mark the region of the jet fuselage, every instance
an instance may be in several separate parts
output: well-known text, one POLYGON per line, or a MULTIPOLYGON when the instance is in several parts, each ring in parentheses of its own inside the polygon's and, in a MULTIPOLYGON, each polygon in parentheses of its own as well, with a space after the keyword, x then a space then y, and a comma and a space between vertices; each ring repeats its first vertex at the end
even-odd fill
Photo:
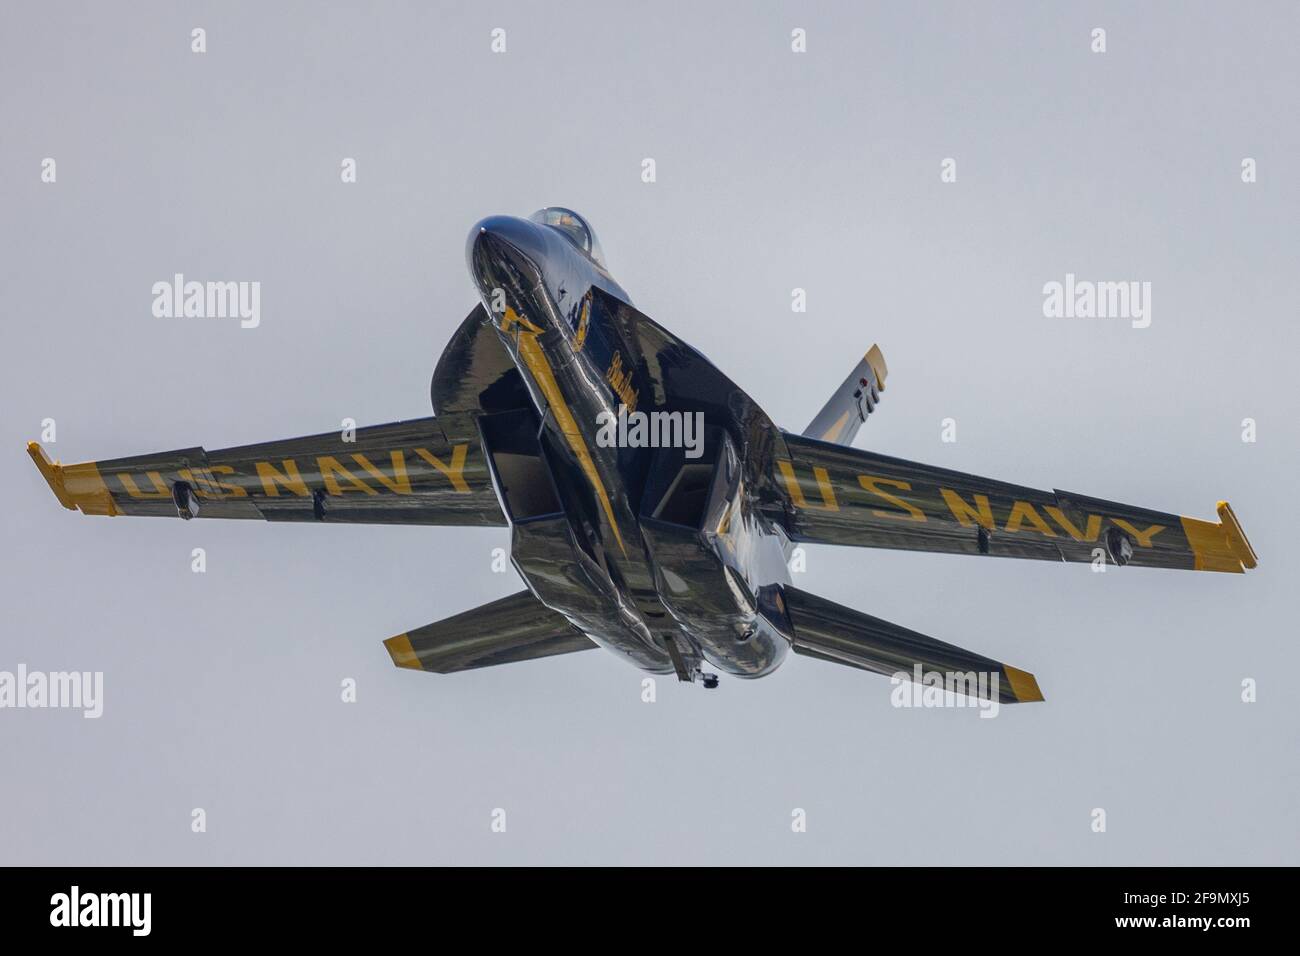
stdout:
POLYGON ((598 440, 605 417, 654 404, 653 385, 636 366, 619 330, 593 310, 593 289, 630 304, 628 296, 606 269, 558 228, 535 221, 497 215, 475 225, 466 244, 469 269, 498 336, 519 370, 537 418, 504 431, 489 421, 483 435, 499 498, 512 526, 512 561, 535 595, 595 641, 647 671, 694 680, 706 661, 730 675, 758 678, 778 667, 790 643, 778 627, 779 584, 788 583, 788 539, 760 514, 746 487, 735 421, 708 421, 702 459, 694 462, 678 449, 618 447, 598 440), (555 491, 555 505, 511 499, 524 480, 511 478, 529 427, 537 430, 537 456, 555 491))

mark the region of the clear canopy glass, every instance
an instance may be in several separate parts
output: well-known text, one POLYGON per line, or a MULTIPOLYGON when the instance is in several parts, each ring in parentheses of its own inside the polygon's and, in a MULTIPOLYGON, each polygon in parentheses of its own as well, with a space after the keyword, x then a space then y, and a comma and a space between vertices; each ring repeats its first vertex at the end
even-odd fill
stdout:
POLYGON ((563 207, 546 207, 532 214, 529 219, 534 222, 553 227, 562 233, 580 249, 584 251, 604 269, 605 262, 599 242, 591 226, 582 216, 571 210, 563 207))

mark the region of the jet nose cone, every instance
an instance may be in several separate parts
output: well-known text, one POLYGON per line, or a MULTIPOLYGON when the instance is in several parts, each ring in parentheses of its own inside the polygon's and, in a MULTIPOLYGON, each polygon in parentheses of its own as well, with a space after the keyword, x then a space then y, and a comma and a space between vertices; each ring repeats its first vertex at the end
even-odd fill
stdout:
POLYGON ((481 220, 473 226, 467 239, 466 252, 467 264, 474 277, 482 278, 508 260, 514 260, 517 265, 523 265, 522 260, 532 259, 538 254, 539 246, 533 224, 519 218, 508 216, 491 216, 481 220))

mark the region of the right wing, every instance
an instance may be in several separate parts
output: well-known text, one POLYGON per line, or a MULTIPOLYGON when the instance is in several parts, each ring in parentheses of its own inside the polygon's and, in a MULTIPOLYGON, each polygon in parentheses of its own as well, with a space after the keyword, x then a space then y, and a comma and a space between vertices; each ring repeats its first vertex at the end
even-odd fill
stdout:
POLYGON ((527 590, 388 639, 384 642, 396 666, 439 673, 447 673, 592 649, 598 647, 559 613, 546 607, 527 590))
POLYGON ((37 442, 29 443, 28 452, 64 508, 94 515, 168 516, 397 524, 505 526, 477 437, 449 437, 435 417, 356 429, 352 442, 338 432, 210 451, 197 447, 124 458, 64 465, 51 461, 37 442))
POLYGON ((771 481, 781 499, 778 518, 793 541, 911 550, 1084 562, 1103 556, 1120 565, 1241 573, 1256 566, 1257 559, 1228 503, 1218 503, 1219 522, 1202 521, 1063 491, 1043 491, 788 434, 784 435, 789 457, 773 459, 771 481))

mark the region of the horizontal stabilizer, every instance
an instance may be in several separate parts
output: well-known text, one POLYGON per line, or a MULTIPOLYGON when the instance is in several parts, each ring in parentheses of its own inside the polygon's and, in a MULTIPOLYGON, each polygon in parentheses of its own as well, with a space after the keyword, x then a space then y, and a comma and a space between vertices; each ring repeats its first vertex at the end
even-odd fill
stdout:
POLYGON ((995 698, 1002 703, 1042 701, 1044 698, 1033 675, 997 661, 854 610, 787 585, 782 592, 794 633, 793 650, 798 654, 852 666, 888 676, 902 673, 912 680, 917 666, 928 680, 931 673, 941 675, 945 687, 970 697, 995 698))
POLYGON ((875 408, 885 387, 887 369, 879 345, 873 345, 835 392, 823 408, 803 432, 804 436, 842 445, 851 445, 861 425, 875 408))
POLYGON ((594 648, 598 646, 579 631, 563 616, 545 606, 529 591, 522 592, 393 637, 384 642, 395 664, 399 667, 445 673, 539 658, 594 648))

